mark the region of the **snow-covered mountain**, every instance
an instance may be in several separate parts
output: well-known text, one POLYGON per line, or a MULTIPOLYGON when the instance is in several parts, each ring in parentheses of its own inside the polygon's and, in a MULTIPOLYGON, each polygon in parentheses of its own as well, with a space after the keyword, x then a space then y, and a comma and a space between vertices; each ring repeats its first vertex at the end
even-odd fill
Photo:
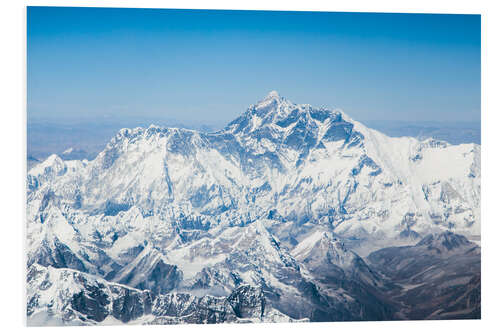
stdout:
MULTIPOLYGON (((122 129, 93 161, 64 160, 54 155, 30 169, 27 176, 28 267, 48 267, 54 279, 62 279, 69 268, 108 284, 147 291, 156 296, 182 292, 191 297, 228 297, 242 286, 261 288, 263 298, 273 310, 273 320, 370 320, 395 318, 398 306, 385 294, 394 284, 360 257, 387 246, 412 245, 446 231, 463 235, 475 241, 480 240, 480 146, 473 144, 453 145, 432 139, 390 138, 351 119, 341 111, 295 104, 272 92, 220 131, 207 133, 184 129, 158 127, 122 129)), ((37 313, 51 314, 56 322, 68 322, 60 311, 47 311, 48 304, 32 307, 29 318, 41 318, 37 313)), ((180 314, 170 322, 183 322, 180 314)))

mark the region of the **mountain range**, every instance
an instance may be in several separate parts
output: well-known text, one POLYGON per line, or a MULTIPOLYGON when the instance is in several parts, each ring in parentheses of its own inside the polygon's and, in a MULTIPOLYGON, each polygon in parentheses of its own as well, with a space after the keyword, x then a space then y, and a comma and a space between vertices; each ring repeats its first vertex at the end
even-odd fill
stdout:
POLYGON ((480 318, 480 195, 481 179, 480 146, 475 144, 454 145, 438 140, 387 136, 348 117, 345 112, 292 103, 273 91, 221 130, 209 133, 179 128, 147 127, 120 130, 93 160, 70 159, 53 155, 32 167, 27 174, 27 312, 29 325, 84 325, 116 323, 166 324, 189 323, 380 320, 480 318))

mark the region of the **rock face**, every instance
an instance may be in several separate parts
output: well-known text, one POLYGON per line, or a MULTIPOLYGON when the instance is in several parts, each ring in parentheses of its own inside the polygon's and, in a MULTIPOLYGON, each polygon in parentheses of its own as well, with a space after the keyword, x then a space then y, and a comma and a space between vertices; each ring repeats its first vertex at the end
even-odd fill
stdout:
POLYGON ((272 92, 217 133, 204 133, 186 129, 150 127, 121 130, 94 160, 66 160, 54 155, 32 167, 27 176, 28 268, 33 276, 51 275, 46 284, 28 276, 29 303, 28 320, 35 324, 93 324, 110 322, 179 323, 310 320, 315 321, 479 317, 480 248, 467 240, 480 237, 480 146, 473 144, 453 145, 432 139, 390 138, 351 119, 342 112, 295 104, 272 92), (416 284, 447 284, 440 274, 430 274, 440 265, 447 269, 443 276, 453 276, 453 285, 438 288, 441 298, 432 298, 427 289, 409 288, 416 284), (408 280, 415 272, 422 280, 408 280))

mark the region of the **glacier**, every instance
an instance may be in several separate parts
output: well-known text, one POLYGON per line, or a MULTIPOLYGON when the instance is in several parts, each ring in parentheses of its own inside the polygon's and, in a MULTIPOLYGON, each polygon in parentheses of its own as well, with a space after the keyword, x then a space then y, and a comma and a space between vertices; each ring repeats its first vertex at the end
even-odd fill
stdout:
POLYGON ((221 130, 209 133, 179 128, 147 127, 120 130, 93 160, 73 160, 53 155, 29 169, 27 176, 27 279, 28 325, 82 325, 131 323, 152 324, 304 321, 435 319, 480 318, 480 233, 481 147, 476 144, 453 145, 439 140, 387 136, 350 118, 342 111, 292 103, 273 91, 221 130))

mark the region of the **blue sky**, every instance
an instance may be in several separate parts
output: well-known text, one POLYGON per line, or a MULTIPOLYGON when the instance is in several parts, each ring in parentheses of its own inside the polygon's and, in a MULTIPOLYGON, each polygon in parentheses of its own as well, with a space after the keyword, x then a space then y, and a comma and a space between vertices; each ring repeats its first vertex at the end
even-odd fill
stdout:
POLYGON ((480 15, 454 15, 229 11, 28 7, 27 25, 28 77, 28 119, 84 119, 89 120, 133 118, 155 119, 160 118, 216 124, 229 122, 273 89, 294 102, 341 108, 352 117, 359 120, 460 121, 480 121, 480 15))

